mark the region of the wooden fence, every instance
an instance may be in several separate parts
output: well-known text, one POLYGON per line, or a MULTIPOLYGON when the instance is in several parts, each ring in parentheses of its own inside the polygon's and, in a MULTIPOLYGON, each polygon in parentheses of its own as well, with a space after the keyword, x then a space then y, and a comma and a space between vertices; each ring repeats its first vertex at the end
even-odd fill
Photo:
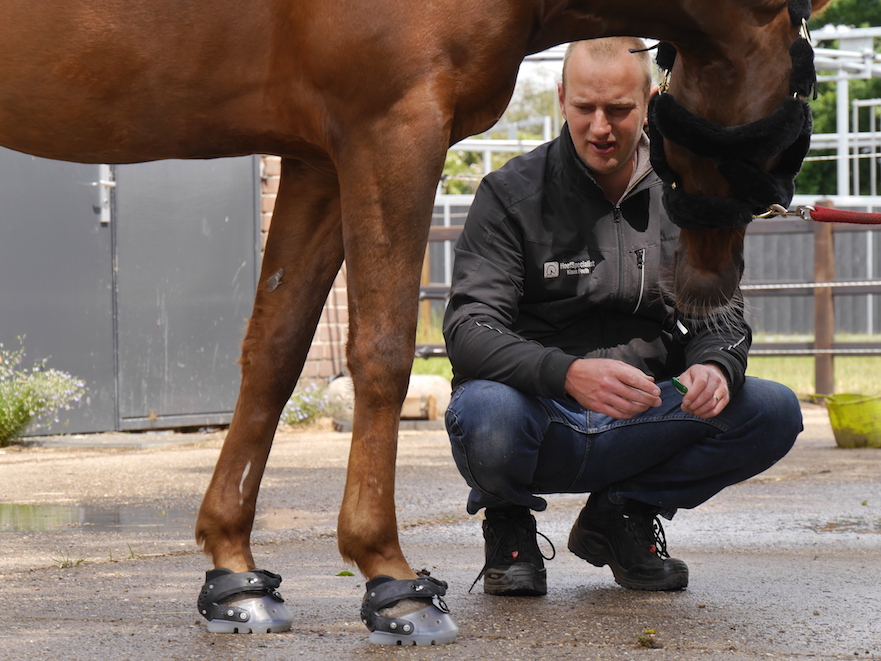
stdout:
MULTIPOLYGON (((881 293, 881 280, 836 279, 834 237, 838 233, 866 231, 865 227, 842 224, 811 223, 803 220, 781 219, 755 220, 748 228, 748 235, 763 235, 776 234, 793 236, 813 233, 813 282, 750 282, 743 285, 744 295, 747 301, 767 296, 798 296, 813 295, 814 319, 814 342, 753 342, 750 355, 810 355, 814 357, 815 369, 815 393, 834 394, 834 356, 839 355, 881 355, 881 342, 838 342, 834 341, 835 327, 835 295, 881 293)), ((430 251, 426 250, 420 301, 421 324, 431 324, 431 301, 446 300, 449 295, 449 284, 431 282, 430 251)), ((429 242, 455 241, 461 233, 462 226, 435 226, 430 229, 429 242)), ((421 344, 416 347, 416 357, 446 356, 445 346, 436 344, 421 344)))

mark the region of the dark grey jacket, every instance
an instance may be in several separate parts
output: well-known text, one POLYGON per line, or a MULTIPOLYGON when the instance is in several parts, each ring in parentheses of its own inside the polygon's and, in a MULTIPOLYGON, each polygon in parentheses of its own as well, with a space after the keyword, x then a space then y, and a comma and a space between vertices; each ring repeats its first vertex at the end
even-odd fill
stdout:
POLYGON ((648 163, 647 139, 640 146, 637 178, 618 205, 608 201, 575 151, 566 125, 561 136, 491 173, 481 182, 456 249, 451 295, 444 322, 444 334, 457 385, 467 379, 478 378, 503 382, 522 391, 546 397, 565 398, 564 381, 569 366, 578 357, 602 357, 623 360, 660 380, 681 374, 690 364, 714 362, 726 370, 733 394, 743 383, 751 337, 746 321, 725 329, 686 328, 661 295, 661 275, 670 269, 679 231, 667 217, 661 202, 661 182, 648 163))

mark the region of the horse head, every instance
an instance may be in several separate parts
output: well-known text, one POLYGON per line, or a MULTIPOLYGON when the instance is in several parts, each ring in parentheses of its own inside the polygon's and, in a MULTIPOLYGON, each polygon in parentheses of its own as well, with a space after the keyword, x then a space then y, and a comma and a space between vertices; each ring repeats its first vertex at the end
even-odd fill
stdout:
POLYGON ((810 145, 811 115, 806 99, 815 92, 816 77, 807 27, 807 18, 830 0, 728 0, 718 3, 689 30, 678 30, 673 38, 659 44, 658 65, 665 74, 659 94, 653 98, 649 113, 654 168, 664 181, 664 203, 671 218, 681 229, 673 270, 672 291, 677 309, 687 316, 706 317, 725 310, 736 297, 744 266, 743 245, 747 223, 774 204, 789 205, 794 191, 794 178, 810 145))

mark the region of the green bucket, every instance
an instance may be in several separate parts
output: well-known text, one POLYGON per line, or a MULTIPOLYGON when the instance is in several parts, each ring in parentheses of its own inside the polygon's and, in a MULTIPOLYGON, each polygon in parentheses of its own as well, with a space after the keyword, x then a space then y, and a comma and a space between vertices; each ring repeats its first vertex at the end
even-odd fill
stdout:
POLYGON ((827 396, 825 400, 832 428, 837 445, 843 448, 861 448, 866 447, 881 448, 881 397, 856 394, 841 394, 827 396))

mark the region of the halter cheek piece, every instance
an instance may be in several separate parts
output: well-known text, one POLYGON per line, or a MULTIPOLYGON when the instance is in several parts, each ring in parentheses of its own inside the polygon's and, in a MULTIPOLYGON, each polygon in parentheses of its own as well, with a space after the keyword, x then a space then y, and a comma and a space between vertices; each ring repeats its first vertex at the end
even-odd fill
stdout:
POLYGON ((793 64, 790 79, 791 94, 773 114, 751 123, 726 127, 696 116, 677 102, 667 89, 676 53, 675 47, 666 41, 659 44, 656 60, 664 75, 659 94, 652 98, 649 109, 649 127, 652 134, 660 137, 651 141, 651 162, 664 183, 664 204, 671 218, 678 226, 688 229, 712 229, 744 225, 774 205, 788 206, 794 193, 794 180, 809 149, 812 126, 811 110, 804 98, 816 95, 816 75, 807 24, 811 9, 810 0, 790 0, 789 12, 793 25, 800 25, 800 36, 789 48, 793 64), (715 159, 717 169, 730 185, 735 197, 691 196, 678 186, 679 177, 667 163, 663 140, 664 138, 699 156, 715 159), (763 171, 755 162, 777 157, 781 157, 777 166, 770 172, 763 171))

